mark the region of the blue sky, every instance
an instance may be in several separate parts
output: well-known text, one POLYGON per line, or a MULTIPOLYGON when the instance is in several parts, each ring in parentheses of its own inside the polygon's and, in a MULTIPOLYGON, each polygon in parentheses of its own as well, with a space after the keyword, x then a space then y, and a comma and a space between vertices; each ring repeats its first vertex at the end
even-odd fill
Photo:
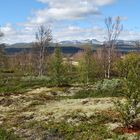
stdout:
POLYGON ((35 10, 40 9, 45 7, 45 5, 36 1, 37 0, 0 0, 1 4, 0 5, 0 12, 1 10, 0 15, 0 24, 3 25, 6 23, 10 23, 15 24, 18 22, 23 22, 27 20, 28 16, 30 16, 31 15, 33 10, 35 10))
POLYGON ((139 10, 140 8, 138 0, 66 0, 9 0, 0 0, 0 19, 1 30, 5 33, 5 37, 3 38, 3 42, 8 43, 25 42, 29 42, 34 40, 34 35, 37 27, 43 24, 51 27, 53 32, 54 40, 58 41, 63 40, 86 39, 95 38, 99 40, 103 40, 106 34, 105 26, 104 22, 104 18, 109 16, 113 17, 120 16, 122 19, 122 23, 124 27, 124 31, 120 34, 120 39, 127 39, 125 40, 132 39, 130 40, 140 39, 140 27, 139 10))
POLYGON ((123 23, 125 28, 132 29, 134 30, 137 26, 138 29, 140 25, 139 13, 140 13, 139 9, 140 11, 140 4, 139 6, 140 1, 138 0, 120 0, 116 1, 116 3, 112 5, 103 7, 101 10, 102 10, 104 15, 107 16, 122 16, 127 18, 128 19, 124 22, 123 23))

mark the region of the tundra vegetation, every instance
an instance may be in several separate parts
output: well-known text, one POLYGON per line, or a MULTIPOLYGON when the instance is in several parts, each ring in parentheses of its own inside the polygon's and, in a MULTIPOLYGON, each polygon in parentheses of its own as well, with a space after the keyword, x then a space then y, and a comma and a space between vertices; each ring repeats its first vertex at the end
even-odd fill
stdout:
MULTIPOLYGON (((40 26, 36 35, 36 42, 34 42, 30 52, 23 52, 12 55, 7 55, 4 51, 4 45, 2 44, 0 48, 0 140, 71 140, 103 140, 107 139, 118 140, 138 140, 140 132, 140 56, 139 52, 133 52, 123 55, 116 51, 116 41, 122 29, 121 21, 119 17, 114 21, 110 17, 105 20, 108 32, 107 39, 102 49, 95 52, 93 52, 92 47, 88 45, 82 47, 84 48, 79 58, 68 56, 62 53, 60 44, 56 44, 56 48, 53 54, 48 54, 48 47, 52 42, 52 33, 50 27, 40 26)), ((0 32, 0 38, 2 38, 4 34, 0 32)))

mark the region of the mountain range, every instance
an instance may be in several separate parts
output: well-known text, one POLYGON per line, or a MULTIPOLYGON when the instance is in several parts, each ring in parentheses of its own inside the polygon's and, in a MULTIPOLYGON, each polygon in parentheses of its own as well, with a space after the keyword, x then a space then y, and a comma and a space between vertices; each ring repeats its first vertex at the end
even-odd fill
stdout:
MULTIPOLYGON (((88 39, 84 40, 69 40, 61 41, 57 43, 62 49, 62 51, 63 49, 65 54, 65 52, 69 53, 73 53, 71 52, 75 53, 74 50, 75 48, 76 52, 82 48, 82 47, 88 45, 92 46, 92 49, 95 50, 98 48, 102 47, 104 43, 104 42, 99 41, 95 39, 88 39)), ((116 43, 118 51, 126 53, 132 51, 136 51, 140 49, 136 48, 136 41, 126 40, 117 40, 116 43)), ((8 53, 13 52, 11 53, 18 52, 19 52, 23 50, 23 49, 30 50, 28 49, 32 48, 33 43, 16 43, 11 45, 7 44, 6 46, 6 50, 8 53)), ((50 46, 50 50, 53 51, 56 45, 56 43, 51 43, 50 46)))
MULTIPOLYGON (((84 40, 67 40, 58 42, 59 45, 62 46, 79 46, 77 45, 81 46, 89 44, 90 45, 103 45, 104 42, 99 41, 95 39, 88 39, 84 40)), ((6 47, 9 48, 30 48, 32 45, 32 43, 16 43, 14 44, 10 44, 12 45, 7 44, 6 47)), ((122 46, 135 46, 135 41, 127 40, 117 40, 116 43, 117 41, 117 45, 122 46)), ((51 46, 55 46, 56 43, 52 43, 51 46)))

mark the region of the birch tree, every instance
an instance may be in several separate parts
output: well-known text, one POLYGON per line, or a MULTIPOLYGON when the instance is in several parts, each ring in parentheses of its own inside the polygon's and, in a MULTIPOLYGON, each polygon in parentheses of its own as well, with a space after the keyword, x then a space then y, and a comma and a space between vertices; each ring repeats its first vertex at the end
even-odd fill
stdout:
POLYGON ((107 51, 107 60, 105 72, 105 78, 107 75, 107 78, 110 78, 110 73, 111 69, 112 61, 113 54, 116 47, 116 43, 119 36, 123 28, 123 25, 121 23, 121 19, 119 16, 114 20, 110 17, 109 17, 105 19, 105 23, 107 30, 107 36, 106 41, 104 45, 104 46, 107 51))
POLYGON ((38 32, 36 34, 36 41, 34 45, 38 53, 37 55, 38 55, 37 59, 38 63, 37 66, 38 64, 38 76, 42 76, 44 74, 45 58, 46 51, 50 44, 52 40, 52 32, 50 28, 42 25, 38 28, 38 32))

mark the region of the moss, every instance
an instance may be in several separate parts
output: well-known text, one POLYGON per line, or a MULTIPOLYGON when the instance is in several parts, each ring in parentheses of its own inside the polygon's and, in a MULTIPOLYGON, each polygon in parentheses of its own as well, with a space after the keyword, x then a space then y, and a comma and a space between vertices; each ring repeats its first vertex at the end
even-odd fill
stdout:
POLYGON ((24 125, 24 129, 26 128, 38 131, 39 135, 41 136, 40 139, 42 140, 51 139, 55 139, 60 140, 58 139, 73 140, 71 139, 80 140, 86 140, 91 139, 93 140, 102 139, 100 140, 110 138, 112 137, 112 133, 110 132, 108 132, 108 130, 105 125, 101 124, 95 124, 91 122, 83 122, 78 125, 72 124, 69 123, 64 121, 56 122, 53 121, 47 122, 46 123, 42 121, 34 121, 36 120, 29 122, 24 125))
POLYGON ((41 140, 51 139, 55 139, 59 140, 63 139, 68 140, 86 140, 90 139, 95 140, 106 139, 115 137, 115 134, 108 130, 106 123, 110 122, 114 122, 114 119, 111 117, 115 114, 114 113, 110 111, 106 112, 97 112, 89 116, 88 116, 83 112, 80 110, 76 110, 78 111, 73 112, 70 114, 66 116, 65 116, 63 120, 55 121, 53 119, 49 121, 43 122, 45 121, 41 121, 33 120, 24 124, 24 128, 28 129, 37 130, 35 131, 39 130, 41 134, 38 134, 41 136, 41 140), (68 121, 71 118, 72 121, 77 120, 77 123, 72 123, 68 121))
POLYGON ((64 116, 64 119, 65 121, 71 119, 74 123, 75 119, 77 122, 92 122, 92 124, 104 124, 112 122, 112 123, 121 121, 119 119, 119 114, 118 114, 112 110, 100 111, 96 111, 91 114, 90 114, 83 112, 81 111, 83 110, 76 110, 72 112, 71 113, 64 116))

